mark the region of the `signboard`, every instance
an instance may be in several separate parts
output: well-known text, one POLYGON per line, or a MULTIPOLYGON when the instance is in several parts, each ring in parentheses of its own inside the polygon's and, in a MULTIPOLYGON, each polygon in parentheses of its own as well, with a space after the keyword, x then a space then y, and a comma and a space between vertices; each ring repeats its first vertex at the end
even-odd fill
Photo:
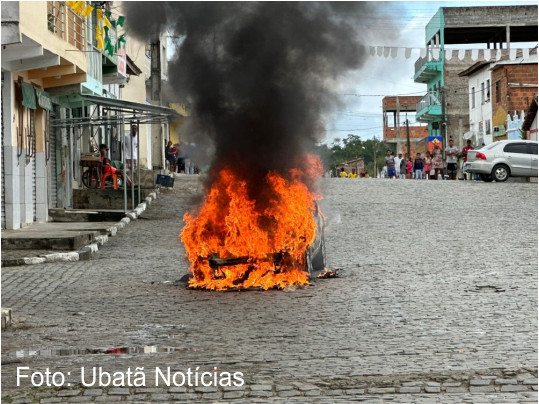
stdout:
POLYGON ((122 75, 123 77, 127 77, 126 66, 126 50, 125 46, 123 42, 119 42, 120 45, 117 52, 117 64, 118 74, 122 75))
POLYGON ((442 137, 440 136, 429 136, 428 139, 428 149, 431 153, 435 145, 438 145, 442 150, 442 137))
POLYGON ((38 103, 40 107, 46 110, 52 111, 53 109, 52 101, 50 95, 46 92, 42 90, 35 88, 36 93, 37 95, 38 103))

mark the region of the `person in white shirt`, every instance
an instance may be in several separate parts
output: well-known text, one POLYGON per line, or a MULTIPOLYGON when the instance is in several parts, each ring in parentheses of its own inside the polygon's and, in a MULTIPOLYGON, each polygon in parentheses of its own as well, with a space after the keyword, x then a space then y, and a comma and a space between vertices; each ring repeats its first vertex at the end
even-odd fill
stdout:
POLYGON ((129 173, 132 167, 134 173, 137 168, 138 141, 137 134, 137 126, 132 124, 131 128, 130 133, 125 136, 125 155, 126 167, 129 173))
POLYGON ((402 178, 400 177, 401 173, 401 169, 400 167, 402 159, 402 153, 400 153, 399 152, 398 157, 395 158, 395 162, 396 178, 397 179, 402 178))

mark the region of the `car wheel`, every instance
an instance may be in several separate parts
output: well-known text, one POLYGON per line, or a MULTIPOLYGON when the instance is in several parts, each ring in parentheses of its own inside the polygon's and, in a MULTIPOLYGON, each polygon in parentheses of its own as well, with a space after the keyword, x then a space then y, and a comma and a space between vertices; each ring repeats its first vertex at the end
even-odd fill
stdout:
POLYGON ((489 174, 480 174, 480 177, 482 181, 487 182, 492 182, 493 180, 492 176, 489 174))
POLYGON ((507 166, 503 165, 500 164, 495 166, 492 171, 492 176, 496 182, 504 182, 509 178, 510 174, 509 168, 507 166))

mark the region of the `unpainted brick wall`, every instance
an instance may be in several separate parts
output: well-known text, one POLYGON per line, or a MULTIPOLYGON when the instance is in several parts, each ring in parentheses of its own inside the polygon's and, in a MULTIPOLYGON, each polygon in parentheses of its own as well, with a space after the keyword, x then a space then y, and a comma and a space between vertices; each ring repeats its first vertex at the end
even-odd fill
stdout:
POLYGON ((519 113, 522 111, 527 111, 533 99, 533 97, 538 91, 537 87, 538 81, 538 64, 516 65, 505 65, 497 69, 492 72, 492 100, 493 116, 500 106, 508 113, 513 114, 515 110, 519 113), (496 93, 496 83, 499 83, 501 90, 501 96, 498 100, 496 93), (535 87, 521 87, 519 84, 533 85, 535 87), (510 84, 515 84, 518 86, 510 86, 510 84))

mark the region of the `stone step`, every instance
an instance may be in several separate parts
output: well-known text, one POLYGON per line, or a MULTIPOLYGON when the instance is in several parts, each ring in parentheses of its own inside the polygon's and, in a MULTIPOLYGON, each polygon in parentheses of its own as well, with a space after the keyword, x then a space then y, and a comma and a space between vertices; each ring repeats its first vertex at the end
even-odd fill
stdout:
POLYGON ((75 251, 92 242, 93 239, 101 233, 98 231, 70 231, 66 230, 50 231, 8 231, 2 231, 1 240, 1 248, 7 250, 21 250, 25 249, 34 250, 62 250, 75 251))

